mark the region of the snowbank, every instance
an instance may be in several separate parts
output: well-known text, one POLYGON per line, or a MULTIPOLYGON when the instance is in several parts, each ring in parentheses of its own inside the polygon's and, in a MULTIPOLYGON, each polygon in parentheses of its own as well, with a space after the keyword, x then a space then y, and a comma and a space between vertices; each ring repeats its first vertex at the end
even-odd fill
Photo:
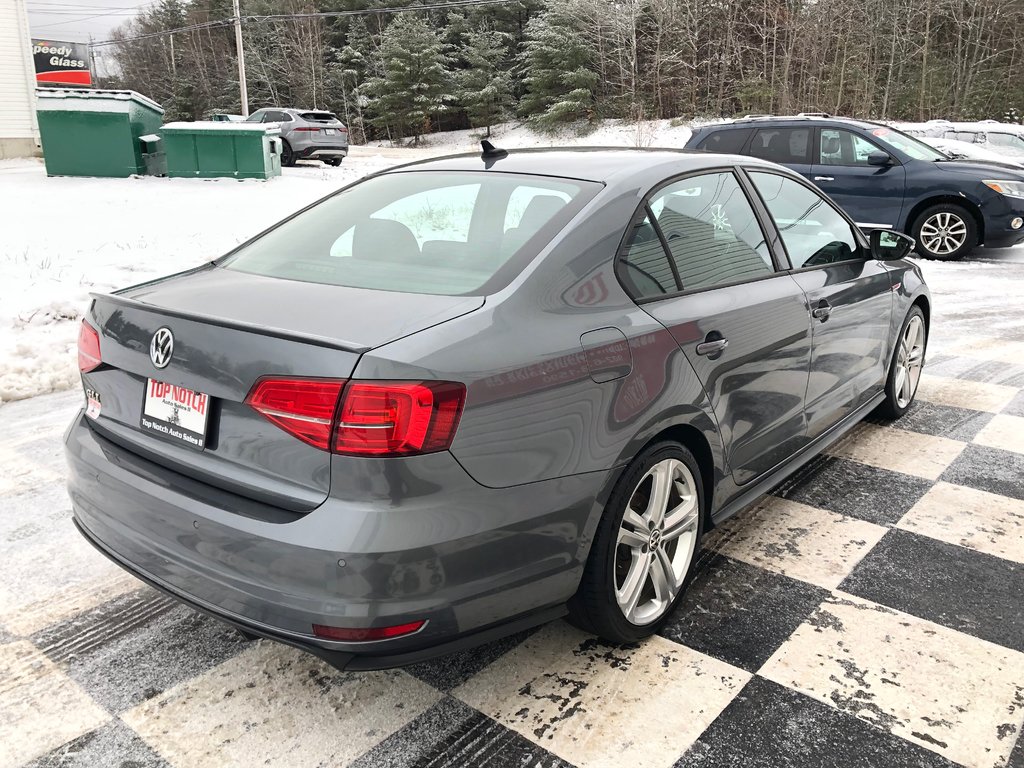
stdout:
MULTIPOLYGON (((511 122, 492 127, 490 140, 504 149, 557 146, 608 146, 682 148, 691 135, 690 124, 676 119, 670 120, 630 121, 616 120, 604 120, 595 128, 588 126, 582 135, 571 127, 555 135, 537 134, 523 123, 511 122)), ((420 146, 449 152, 472 151, 478 148, 480 139, 486 134, 482 128, 430 134, 422 138, 420 146)), ((392 146, 387 142, 376 142, 378 146, 392 146)))

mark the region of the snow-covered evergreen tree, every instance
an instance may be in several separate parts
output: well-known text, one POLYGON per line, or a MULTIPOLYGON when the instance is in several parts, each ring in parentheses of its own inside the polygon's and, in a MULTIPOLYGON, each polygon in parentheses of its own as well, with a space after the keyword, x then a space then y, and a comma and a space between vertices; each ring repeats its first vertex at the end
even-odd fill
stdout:
POLYGON ((452 59, 448 46, 440 40, 435 30, 421 19, 411 14, 399 15, 385 30, 381 44, 383 75, 369 80, 364 87, 370 99, 368 106, 373 115, 371 122, 391 135, 393 139, 412 136, 417 140, 421 134, 431 131, 431 117, 447 109, 455 100, 452 90, 452 59))
POLYGON ((507 59, 507 53, 511 35, 482 26, 462 33, 460 55, 468 67, 457 72, 458 94, 459 100, 466 112, 473 127, 484 127, 489 138, 491 126, 504 118, 512 102, 511 79, 507 59))
POLYGON ((560 124, 595 118, 595 92, 599 83, 593 60, 596 52, 585 42, 572 17, 554 10, 550 10, 530 19, 527 25, 523 52, 521 58, 524 76, 525 93, 518 106, 521 112, 537 130, 554 131, 560 124))

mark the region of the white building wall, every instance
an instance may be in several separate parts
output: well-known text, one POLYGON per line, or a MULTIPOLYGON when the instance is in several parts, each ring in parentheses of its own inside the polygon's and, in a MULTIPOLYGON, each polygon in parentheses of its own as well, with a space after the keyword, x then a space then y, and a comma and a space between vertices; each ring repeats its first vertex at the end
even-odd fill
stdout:
POLYGON ((38 133, 34 104, 35 73, 31 53, 31 42, 25 0, 0 0, 0 159, 8 157, 28 156, 37 153, 38 133))

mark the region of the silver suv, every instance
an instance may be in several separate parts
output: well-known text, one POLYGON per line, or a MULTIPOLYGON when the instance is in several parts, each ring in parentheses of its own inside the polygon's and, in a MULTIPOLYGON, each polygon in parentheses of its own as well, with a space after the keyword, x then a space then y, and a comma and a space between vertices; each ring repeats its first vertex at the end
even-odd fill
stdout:
POLYGON ((283 140, 282 157, 282 166, 293 167, 298 159, 316 159, 333 166, 339 166, 348 152, 348 129, 334 114, 326 111, 273 108, 264 108, 254 112, 247 118, 246 122, 279 123, 283 140))

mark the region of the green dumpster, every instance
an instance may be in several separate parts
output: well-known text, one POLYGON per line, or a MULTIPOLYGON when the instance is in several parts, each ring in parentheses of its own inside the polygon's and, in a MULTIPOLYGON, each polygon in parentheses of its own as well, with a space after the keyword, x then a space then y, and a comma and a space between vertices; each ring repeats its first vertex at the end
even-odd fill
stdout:
POLYGON ((167 172, 169 177, 208 178, 220 177, 266 179, 281 175, 280 154, 281 149, 280 128, 275 124, 218 121, 171 122, 161 129, 167 164, 167 172))
POLYGON ((37 88, 37 115, 47 175, 121 177, 145 173, 146 168, 139 137, 156 132, 162 121, 163 109, 156 103, 132 91, 120 90, 37 88))

